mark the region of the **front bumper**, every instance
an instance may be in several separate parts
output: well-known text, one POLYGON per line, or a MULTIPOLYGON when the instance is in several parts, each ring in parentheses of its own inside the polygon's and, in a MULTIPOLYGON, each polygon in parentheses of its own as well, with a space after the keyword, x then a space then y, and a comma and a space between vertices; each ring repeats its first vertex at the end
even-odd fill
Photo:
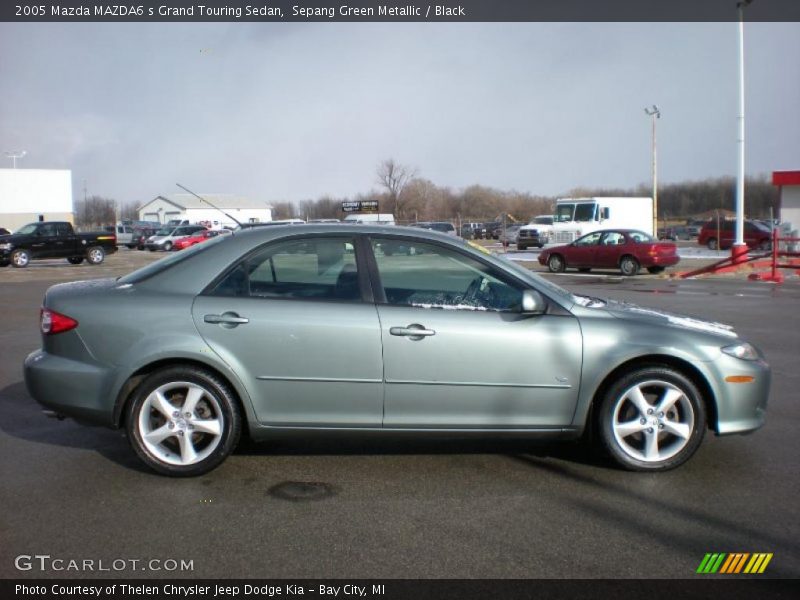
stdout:
POLYGON ((767 404, 771 382, 771 374, 769 366, 763 360, 745 361, 724 354, 712 365, 717 372, 715 378, 717 390, 715 390, 717 419, 715 430, 718 435, 739 434, 749 433, 763 426, 765 422, 767 404), (752 381, 745 383, 732 383, 725 378, 742 376, 752 377, 752 381))

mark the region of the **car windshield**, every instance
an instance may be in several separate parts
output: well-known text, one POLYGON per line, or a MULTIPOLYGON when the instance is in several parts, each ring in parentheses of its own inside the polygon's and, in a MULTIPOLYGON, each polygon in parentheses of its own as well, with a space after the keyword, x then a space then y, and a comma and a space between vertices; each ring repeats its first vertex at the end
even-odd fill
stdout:
POLYGON ((503 263, 505 267, 515 272, 516 274, 521 275, 524 280, 531 282, 537 287, 553 295, 567 300, 572 302, 576 302, 576 297, 573 293, 542 277, 536 273, 522 266, 511 260, 506 259, 503 263))
POLYGON ((32 223, 24 226, 15 232, 17 234, 22 234, 24 235, 31 234, 35 231, 37 227, 37 223, 32 223))
POLYGON ((157 231, 155 235, 162 236, 169 236, 174 229, 175 228, 170 226, 168 227, 163 227, 157 231))
POLYGON ((197 244, 161 259, 133 272, 118 278, 119 284, 134 284, 140 282, 193 256, 198 253, 206 251, 207 249, 232 237, 233 236, 217 236, 202 244, 197 244))

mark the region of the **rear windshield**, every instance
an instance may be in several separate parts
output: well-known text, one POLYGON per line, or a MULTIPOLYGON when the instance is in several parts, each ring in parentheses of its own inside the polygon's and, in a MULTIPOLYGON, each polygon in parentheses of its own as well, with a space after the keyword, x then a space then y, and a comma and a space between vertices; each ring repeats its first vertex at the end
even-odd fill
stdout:
POLYGON ((166 257, 124 276, 118 279, 119 283, 126 284, 134 284, 140 282, 173 266, 197 254, 205 251, 216 244, 223 242, 232 236, 226 235, 224 236, 217 236, 204 243, 194 245, 187 249, 179 251, 175 253, 171 253, 166 257))

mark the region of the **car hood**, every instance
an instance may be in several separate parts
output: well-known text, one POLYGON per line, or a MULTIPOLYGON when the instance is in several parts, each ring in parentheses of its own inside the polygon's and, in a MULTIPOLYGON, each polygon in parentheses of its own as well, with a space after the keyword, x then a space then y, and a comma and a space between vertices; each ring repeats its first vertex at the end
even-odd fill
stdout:
POLYGON ((732 326, 723 323, 704 320, 651 308, 646 308, 630 303, 611 300, 601 300, 577 295, 578 304, 588 308, 596 308, 604 310, 612 316, 619 319, 648 322, 654 324, 671 326, 733 339, 738 337, 732 326))

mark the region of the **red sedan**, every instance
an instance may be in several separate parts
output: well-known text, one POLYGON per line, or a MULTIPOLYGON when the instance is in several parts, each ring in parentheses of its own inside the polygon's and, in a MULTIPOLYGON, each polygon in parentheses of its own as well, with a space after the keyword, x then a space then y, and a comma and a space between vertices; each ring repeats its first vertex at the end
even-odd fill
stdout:
POLYGON ((657 240, 641 230, 598 230, 587 234, 567 245, 545 248, 538 256, 539 263, 547 266, 552 273, 562 272, 567 268, 576 268, 584 273, 594 268, 618 268, 624 276, 635 276, 643 266, 651 273, 660 273, 668 266, 676 265, 679 261, 676 244, 657 240))
POLYGON ((181 250, 215 237, 220 234, 220 231, 214 230, 203 230, 194 235, 176 240, 173 245, 175 250, 181 250))

